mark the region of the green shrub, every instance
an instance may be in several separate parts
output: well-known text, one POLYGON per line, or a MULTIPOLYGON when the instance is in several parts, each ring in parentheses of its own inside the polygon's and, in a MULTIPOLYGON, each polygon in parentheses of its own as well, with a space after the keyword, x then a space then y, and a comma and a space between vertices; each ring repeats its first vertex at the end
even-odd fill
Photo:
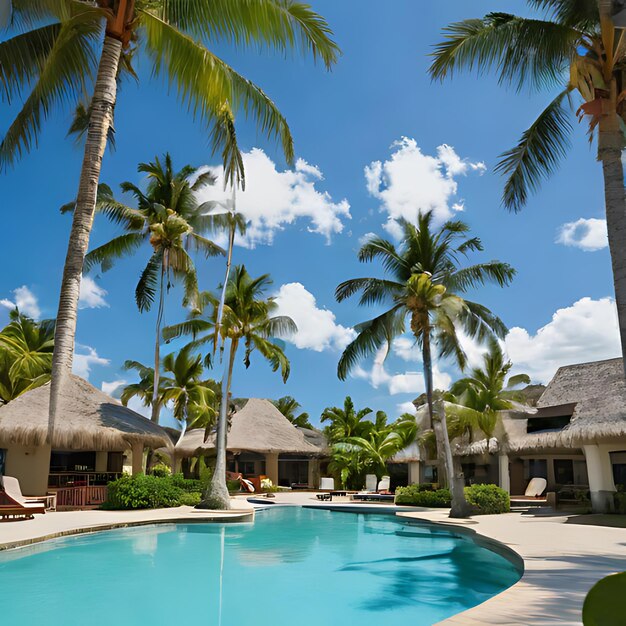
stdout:
POLYGON ((449 507, 451 503, 451 495, 449 489, 444 489, 432 490, 429 485, 427 490, 424 485, 410 485, 406 487, 398 487, 396 490, 395 503, 401 505, 408 505, 424 507, 443 508, 449 507))
POLYGON ((584 626, 623 626, 626 612, 626 572, 606 576, 595 584, 588 593, 583 605, 582 617, 584 626))
POLYGON ((177 487, 186 492, 202 492, 204 487, 204 486, 201 480, 193 479, 185 479, 182 473, 178 473, 171 476, 171 480, 173 485, 177 487))
POLYGON ((163 463, 158 463, 153 466, 150 472, 153 476, 162 477, 166 477, 171 475, 171 471, 170 467, 163 463))
POLYGON ((140 474, 135 476, 126 475, 108 484, 108 498, 101 508, 116 510, 158 508, 179 506, 181 498, 184 492, 173 484, 170 477, 160 477, 140 474))
POLYGON ((237 479, 233 479, 235 480, 227 480, 226 482, 229 493, 238 492, 241 490, 241 484, 239 480, 237 479))
POLYGON ((195 506, 199 504, 201 500, 202 494, 196 491, 197 492, 182 492, 179 502, 180 505, 191 506, 195 506))
POLYGON ((614 494, 615 513, 620 514, 626 514, 626 492, 621 490, 614 494))
POLYGON ((509 495, 504 489, 492 484, 475 484, 465 488, 465 495, 468 502, 476 509, 475 513, 480 514, 498 514, 510 511, 510 499, 509 495))

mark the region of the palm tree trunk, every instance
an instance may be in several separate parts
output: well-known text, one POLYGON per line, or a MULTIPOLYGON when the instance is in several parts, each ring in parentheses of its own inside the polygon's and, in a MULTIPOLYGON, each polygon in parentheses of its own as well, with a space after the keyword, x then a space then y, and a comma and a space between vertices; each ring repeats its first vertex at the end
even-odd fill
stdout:
MULTIPOLYGON (((626 357, 626 247, 623 240, 626 236, 626 201, 622 155, 624 140, 619 124, 617 114, 610 114, 601 116, 599 124, 598 159, 602 164, 604 183, 606 219, 610 254, 611 258, 616 302, 621 343, 622 356, 626 357)), ((611 82, 611 91, 610 95, 612 102, 616 104, 616 84, 614 78, 611 82)), ((626 359, 624 357, 624 367, 626 376, 626 359)))
POLYGON ((428 329, 423 335, 422 350, 426 392, 429 411, 429 417, 435 433, 439 460, 443 462, 452 498, 450 516, 454 518, 468 517, 470 508, 465 498, 464 491, 464 478, 460 462, 455 465, 451 449, 448 433, 443 399, 439 397, 435 400, 433 392, 432 357, 430 341, 430 333, 428 329))
POLYGON ((161 268, 159 294, 159 305, 157 313, 157 317, 155 331, 156 335, 155 340, 154 375, 151 418, 151 421, 158 424, 160 415, 161 404, 158 400, 159 395, 160 373, 160 349, 161 329, 164 307, 164 280, 168 254, 166 249, 163 256, 161 268))
POLYGON ((229 359, 228 365, 224 372, 222 383, 222 394, 216 434, 216 462, 214 472, 210 483, 198 508, 221 509, 225 510, 230 509, 230 500, 226 480, 226 451, 227 445, 228 411, 232 375, 238 343, 238 339, 231 339, 229 359))
POLYGON ((48 442, 52 439, 60 392, 65 379, 71 374, 74 354, 78 304, 84 259, 88 247, 95 209, 98 184, 109 130, 112 124, 117 88, 116 80, 122 49, 121 41, 105 35, 91 106, 91 112, 76 202, 64 268, 56 321, 50 392, 48 442))

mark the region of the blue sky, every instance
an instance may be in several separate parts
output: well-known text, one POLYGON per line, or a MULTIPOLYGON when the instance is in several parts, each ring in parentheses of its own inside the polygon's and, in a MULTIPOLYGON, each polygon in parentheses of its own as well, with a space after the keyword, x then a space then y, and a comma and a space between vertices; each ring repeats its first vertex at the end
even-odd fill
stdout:
MULTIPOLYGON (((301 332, 287 348, 293 371, 286 385, 257 357, 249 370, 237 367, 233 390, 236 396, 274 397, 293 394, 316 421, 325 406, 341 404, 347 393, 359 404, 386 410, 393 416, 422 390, 421 364, 407 337, 397 344, 384 365, 367 362, 346 383, 336 380, 336 362, 353 326, 376 312, 357 308, 356 302, 335 303, 336 284, 350 277, 382 274, 378 266, 361 266, 356 259, 360 238, 370 232, 383 233, 389 218, 428 200, 436 204, 438 215, 454 214, 466 220, 483 240, 486 251, 471 260, 500 259, 514 265, 519 275, 508 289, 488 287, 471 296, 498 313, 512 330, 505 345, 518 371, 528 371, 536 381, 547 381, 558 365, 619 355, 608 250, 604 243, 602 174, 583 127, 576 123, 569 158, 520 214, 509 214, 500 205, 503 180, 492 171, 499 154, 512 146, 551 98, 550 93, 531 94, 501 87, 494 78, 465 74, 443 84, 432 84, 427 75, 428 55, 447 23, 497 10, 519 12, 523 3, 491 1, 428 3, 400 0, 383 4, 369 0, 315 0, 312 5, 328 19, 344 55, 331 73, 305 59, 218 47, 217 51, 242 73, 257 82, 273 98, 290 122, 300 166, 289 173, 277 145, 261 136, 243 118, 238 121, 240 143, 247 154, 248 189, 240 207, 252 216, 254 240, 236 248, 235 263, 245 263, 252 274, 271 273, 282 309, 295 317, 301 332), (255 216, 263 210, 268 222, 263 226, 255 216)), ((54 316, 70 221, 57 208, 75 196, 82 153, 66 136, 70 112, 57 110, 47 122, 36 150, 0 179, 4 210, 0 298, 6 301, 0 315, 5 319, 10 302, 29 300, 25 308, 45 317, 54 316)), ((160 82, 152 80, 149 60, 139 57, 140 87, 129 81, 120 90, 116 112, 117 149, 105 155, 102 179, 115 189, 124 180, 142 184, 135 166, 169 150, 176 164, 215 165, 204 131, 160 82)), ((94 385, 112 389, 118 381, 132 379, 120 369, 124 359, 151 361, 155 313, 138 314, 133 300, 134 286, 149 252, 142 250, 104 275, 92 275, 92 288, 81 309, 78 327, 78 366, 94 385)), ((201 289, 215 289, 223 274, 223 260, 198 261, 201 289)), ((173 289, 167 301, 166 322, 172 323, 184 318, 179 292, 173 289)), ((91 246, 104 242, 117 231, 102 218, 96 219, 91 246)), ((441 385, 458 374, 449 364, 441 363, 441 385)), ((0 111, 0 133, 6 128, 14 108, 0 111)), ((476 346, 467 345, 471 357, 478 358, 476 346)))

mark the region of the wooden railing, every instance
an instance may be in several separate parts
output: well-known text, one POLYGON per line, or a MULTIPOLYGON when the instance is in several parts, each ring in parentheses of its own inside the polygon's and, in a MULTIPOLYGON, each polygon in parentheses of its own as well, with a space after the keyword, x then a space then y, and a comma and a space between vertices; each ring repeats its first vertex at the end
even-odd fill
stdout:
POLYGON ((57 508, 81 508, 100 505, 107 500, 107 486, 80 486, 82 487, 62 488, 56 490, 57 498, 57 508))

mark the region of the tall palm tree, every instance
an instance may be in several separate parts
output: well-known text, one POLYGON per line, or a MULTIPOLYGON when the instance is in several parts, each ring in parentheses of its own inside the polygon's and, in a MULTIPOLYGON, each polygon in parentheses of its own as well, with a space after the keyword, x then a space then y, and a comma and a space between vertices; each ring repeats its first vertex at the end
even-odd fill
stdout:
POLYGON ((219 39, 240 46, 260 46, 284 52, 296 49, 320 59, 328 69, 336 62, 339 52, 326 21, 307 5, 290 0, 195 0, 191 2, 164 0, 11 0, 11 11, 5 11, 4 19, 9 21, 11 36, 0 43, 0 97, 9 102, 24 95, 24 104, 0 145, 0 168, 11 164, 35 145, 43 122, 57 104, 77 105, 85 93, 92 93, 88 106, 90 117, 76 203, 61 286, 55 337, 50 404, 49 437, 52 433, 60 389, 72 366, 80 283, 94 215, 102 161, 117 99, 117 79, 122 67, 132 68, 133 54, 140 48, 151 58, 154 75, 168 82, 197 119, 210 125, 225 102, 252 117, 264 134, 279 139, 288 162, 293 161, 293 141, 286 121, 270 98, 256 85, 239 74, 205 45, 219 39))
POLYGON ((160 403, 159 412, 162 405, 162 396, 164 387, 172 383, 171 379, 162 375, 159 376, 158 388, 156 394, 154 384, 155 379, 154 372, 154 368, 133 360, 128 360, 124 362, 123 369, 129 371, 135 370, 139 376, 139 382, 128 384, 122 390, 120 398, 123 405, 127 406, 129 402, 132 398, 138 398, 144 407, 152 409, 154 401, 160 403))
POLYGON ((309 414, 305 412, 300 412, 301 404, 296 399, 291 396, 284 396, 273 402, 273 403, 284 416, 293 424, 298 427, 308 429, 314 429, 309 420, 309 414))
POLYGON ((345 440, 349 437, 362 436, 372 427, 373 423, 368 417, 372 412, 372 408, 366 407, 357 411, 351 396, 346 396, 343 407, 328 407, 321 413, 320 422, 329 422, 331 423, 324 429, 330 443, 334 443, 345 440))
POLYGON ((526 204, 529 194, 537 190, 543 180, 554 172, 570 147, 569 136, 573 129, 567 104, 575 99, 579 107, 575 113, 580 120, 586 119, 590 139, 597 137, 597 158, 602 164, 604 183, 606 216, 622 347, 622 352, 626 357, 626 249, 621 238, 626 230, 626 201, 622 160, 626 114, 624 71, 626 67, 626 38, 623 30, 616 30, 612 21, 613 1, 607 0, 527 0, 531 8, 543 11, 544 19, 527 18, 499 12, 491 13, 480 19, 469 19, 449 25, 444 31, 444 40, 436 46, 430 72, 434 79, 444 79, 461 70, 494 71, 501 82, 518 88, 545 89, 556 94, 554 98, 525 132, 516 146, 502 154, 496 170, 506 176, 503 199, 506 208, 517 212, 526 204))
POLYGON ((439 458, 443 460, 453 498, 451 516, 465 516, 468 510, 463 493, 463 477, 454 473, 451 450, 445 420, 445 414, 433 400, 433 355, 453 358, 461 369, 465 368, 466 356, 459 342, 458 329, 462 329, 469 337, 483 341, 495 335, 504 336, 506 328, 500 319, 483 306, 461 296, 468 290, 491 281, 503 287, 510 282, 516 272, 508 264, 496 261, 461 267, 460 258, 472 251, 482 251, 480 238, 469 236, 469 227, 461 221, 450 221, 435 230, 431 212, 420 213, 416 226, 401 219, 402 238, 398 247, 389 241, 373 235, 359 250, 359 260, 366 263, 379 258, 389 278, 357 278, 340 283, 335 293, 339 302, 360 292, 360 305, 383 305, 389 308, 373 319, 356 326, 357 336, 345 349, 338 364, 338 377, 344 381, 350 371, 361 359, 382 349, 389 350, 392 340, 405 332, 408 317, 410 331, 421 350, 429 417, 438 436, 439 458))
POLYGON ((23 393, 42 385, 50 380, 54 339, 54 320, 35 321, 21 313, 16 309, 10 312, 10 323, 0 331, 0 404, 9 402, 23 393))
POLYGON ((103 271, 109 270, 118 258, 132 254, 142 245, 150 244, 151 254, 135 288, 135 299, 140 312, 149 311, 158 293, 158 308, 156 318, 154 360, 155 383, 153 387, 152 420, 158 423, 161 403, 157 402, 156 394, 159 387, 161 326, 164 312, 165 296, 171 286, 172 278, 180 280, 184 287, 184 304, 197 307, 198 289, 195 265, 187 250, 194 249, 203 253, 206 257, 223 254, 224 250, 202 235, 216 225, 216 217, 206 214, 207 207, 197 201, 196 192, 206 184, 213 182, 212 175, 206 172, 198 176, 196 169, 188 165, 176 172, 173 167, 171 156, 167 152, 162 160, 157 156, 153 162, 139 164, 138 172, 147 174, 148 182, 145 193, 131 182, 121 183, 121 189, 135 196, 137 208, 133 209, 114 199, 109 187, 101 186, 97 208, 112 221, 123 226, 125 232, 88 253, 85 259, 85 272, 99 265, 103 271))
POLYGON ((209 382, 202 379, 204 368, 201 355, 191 355, 191 346, 184 346, 177 354, 170 353, 163 358, 164 371, 171 374, 171 381, 163 385, 162 403, 171 403, 174 417, 178 420, 181 425, 180 441, 188 428, 209 428, 214 422, 216 414, 213 404, 214 393, 210 387, 209 382))
POLYGON ((530 384, 530 377, 526 374, 509 375, 513 365, 511 361, 506 361, 501 346, 497 341, 492 341, 490 345, 489 351, 484 354, 482 367, 472 368, 469 375, 458 380, 452 385, 445 399, 474 412, 475 416, 474 423, 485 435, 489 440, 494 436, 498 418, 499 412, 513 408, 515 401, 523 401, 523 396, 515 388, 522 384, 530 384))
MULTIPOLYGON (((236 266, 227 286, 220 333, 223 343, 230 342, 228 358, 222 381, 222 393, 216 433, 216 462, 214 474, 200 506, 207 508, 231 508, 225 479, 226 463, 226 446, 230 392, 234 366, 239 346, 244 345, 244 364, 247 369, 251 365, 251 354, 255 351, 270 363, 273 371, 281 370, 283 381, 287 381, 290 371, 290 365, 281 344, 272 338, 289 336, 298 330, 291 317, 274 315, 277 305, 273 297, 265 298, 265 292, 272 283, 268 274, 252 279, 244 266, 236 266)), ((191 335, 193 340, 189 345, 195 348, 209 344, 213 355, 217 344, 215 334, 220 298, 214 294, 205 291, 200 297, 201 307, 192 313, 187 321, 165 328, 163 332, 164 339, 170 340, 185 335, 191 335)))

